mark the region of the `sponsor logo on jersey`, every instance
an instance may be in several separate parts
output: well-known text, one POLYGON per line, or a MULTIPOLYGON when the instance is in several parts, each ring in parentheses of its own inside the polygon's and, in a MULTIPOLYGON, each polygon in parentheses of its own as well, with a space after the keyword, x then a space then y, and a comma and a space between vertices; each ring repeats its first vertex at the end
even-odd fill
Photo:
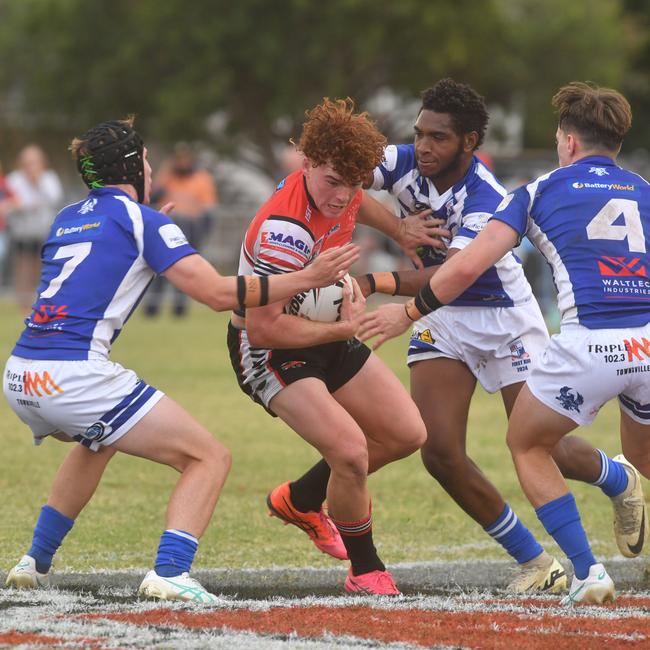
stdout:
POLYGON ((188 244, 187 238, 180 228, 180 227, 172 223, 161 226, 158 230, 159 234, 168 248, 173 249, 188 244))
POLYGON ((605 175, 609 175, 609 173, 606 168, 602 167, 598 167, 592 166, 588 171, 588 173, 596 174, 596 175, 601 177, 605 175))
POLYGON ((67 311, 67 305, 58 306, 52 305, 42 304, 35 309, 31 319, 33 323, 44 324, 56 320, 66 319, 69 315, 67 311))
POLYGON ((64 392, 54 381, 47 370, 41 373, 37 372, 24 371, 23 376, 24 394, 31 396, 35 395, 42 398, 43 394, 50 396, 55 392, 60 393, 64 392))
POLYGON ((283 247, 295 249, 307 256, 312 252, 308 244, 304 241, 291 235, 280 232, 278 233, 271 231, 265 231, 261 233, 261 241, 262 245, 273 244, 283 247))
POLYGON ((635 184, 607 183, 580 181, 575 181, 570 184, 570 188, 577 190, 608 191, 621 191, 633 193, 638 193, 635 184))
POLYGON ((573 411, 580 412, 579 406, 583 404, 584 400, 583 396, 577 391, 567 386, 563 386, 560 390, 559 394, 556 399, 566 411, 573 411))
POLYGON ((90 231, 100 229, 102 225, 102 221, 97 221, 93 222, 87 222, 75 224, 71 224, 65 227, 59 227, 55 232, 55 237, 61 237, 67 235, 82 234, 86 234, 90 231))
POLYGON ((623 340, 628 356, 628 361, 638 360, 641 361, 646 360, 650 358, 650 341, 644 337, 640 341, 633 337, 632 338, 623 340))
POLYGON ((78 211, 78 213, 82 214, 86 214, 93 211, 95 206, 97 203, 97 199, 93 198, 88 198, 90 199, 86 200, 78 211))
POLYGON ((625 277, 634 276, 647 277, 646 266, 640 263, 640 257, 631 258, 603 256, 598 261, 598 267, 601 276, 612 276, 625 277))
POLYGON ((650 297, 650 280, 642 277, 637 277, 628 279, 612 278, 602 278, 603 291, 608 297, 616 298, 620 296, 632 296, 637 297, 641 300, 647 301, 650 297))

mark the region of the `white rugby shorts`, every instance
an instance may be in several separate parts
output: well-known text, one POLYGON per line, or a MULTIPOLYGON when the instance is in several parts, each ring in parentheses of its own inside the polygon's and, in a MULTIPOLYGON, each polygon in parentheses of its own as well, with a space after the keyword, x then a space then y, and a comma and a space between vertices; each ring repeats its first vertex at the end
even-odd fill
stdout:
POLYGON ((553 336, 547 348, 537 360, 528 380, 528 386, 535 397, 553 410, 570 418, 580 425, 587 425, 591 423, 602 406, 612 398, 618 397, 620 408, 636 421, 650 426, 650 323, 638 328, 602 329, 595 330, 576 324, 564 325, 560 333, 553 336))
POLYGON ((446 306, 426 315, 414 324, 409 345, 407 361, 409 366, 419 361, 440 358, 458 359, 467 366, 488 393, 494 393, 506 386, 527 380, 533 365, 550 340, 542 314, 536 301, 532 300, 522 306, 504 307, 446 306))
POLYGON ((46 436, 62 433, 95 451, 101 446, 111 445, 126 433, 154 407, 164 394, 137 377, 135 373, 109 360, 33 360, 11 356, 6 363, 3 380, 4 394, 12 409, 32 430, 34 444, 39 445, 46 436))

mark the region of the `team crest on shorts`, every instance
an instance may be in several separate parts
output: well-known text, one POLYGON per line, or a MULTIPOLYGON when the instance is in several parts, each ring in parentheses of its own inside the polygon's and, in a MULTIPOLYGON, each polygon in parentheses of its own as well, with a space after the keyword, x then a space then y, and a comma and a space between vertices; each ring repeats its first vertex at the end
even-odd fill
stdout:
POLYGON ((85 439, 94 441, 103 438, 106 434, 110 433, 110 427, 102 422, 99 421, 94 423, 89 427, 86 430, 83 435, 85 439))
POLYGON ((556 398, 564 409, 568 411, 573 411, 580 412, 579 406, 583 404, 584 400, 583 396, 578 391, 567 386, 563 386, 560 390, 559 394, 556 398))
POLYGON ((417 340, 422 341, 428 344, 433 345, 434 341, 430 329, 426 329, 421 331, 414 330, 412 334, 411 338, 417 340))
POLYGON ((530 356, 527 352, 521 339, 519 338, 511 342, 509 346, 510 350, 512 367, 516 369, 519 372, 524 372, 528 371, 531 361, 530 356))

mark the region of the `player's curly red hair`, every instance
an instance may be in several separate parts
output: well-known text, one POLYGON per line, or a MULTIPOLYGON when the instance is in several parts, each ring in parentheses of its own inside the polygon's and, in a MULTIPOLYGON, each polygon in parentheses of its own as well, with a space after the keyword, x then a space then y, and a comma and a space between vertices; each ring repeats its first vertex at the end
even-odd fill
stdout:
POLYGON ((321 104, 306 112, 306 118, 297 148, 309 159, 314 166, 329 164, 345 183, 351 185, 361 184, 368 178, 376 166, 382 161, 387 140, 379 131, 367 112, 355 113, 353 100, 349 98, 332 100, 326 97, 321 104))

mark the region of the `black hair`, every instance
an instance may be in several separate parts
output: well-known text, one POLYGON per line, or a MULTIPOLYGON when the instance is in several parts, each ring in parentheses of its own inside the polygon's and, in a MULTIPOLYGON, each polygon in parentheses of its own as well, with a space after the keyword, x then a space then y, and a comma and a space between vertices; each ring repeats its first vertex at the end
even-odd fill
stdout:
POLYGON ((444 78, 436 83, 433 87, 428 88, 421 93, 422 103, 420 110, 428 110, 438 113, 445 113, 451 116, 456 133, 461 136, 473 131, 477 133, 478 137, 476 148, 480 146, 483 142, 489 117, 483 97, 467 84, 457 82, 450 78, 444 78))

